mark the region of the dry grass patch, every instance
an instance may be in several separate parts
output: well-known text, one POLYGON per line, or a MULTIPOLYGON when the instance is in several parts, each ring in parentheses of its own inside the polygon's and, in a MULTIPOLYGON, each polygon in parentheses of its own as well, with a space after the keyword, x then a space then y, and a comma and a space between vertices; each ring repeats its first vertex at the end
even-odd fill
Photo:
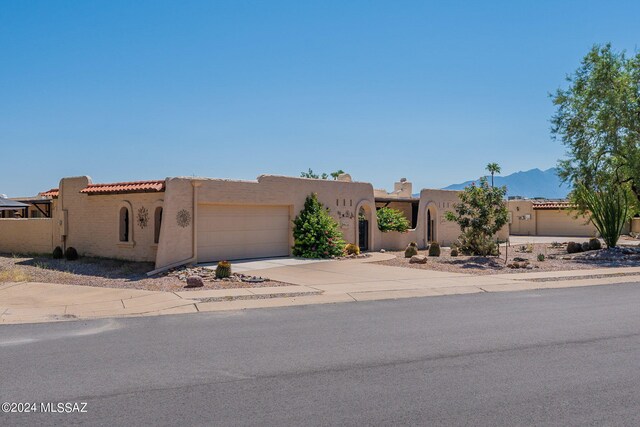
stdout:
POLYGON ((15 268, 0 269, 0 283, 7 282, 23 282, 28 281, 32 278, 25 271, 19 268, 13 267, 15 268))

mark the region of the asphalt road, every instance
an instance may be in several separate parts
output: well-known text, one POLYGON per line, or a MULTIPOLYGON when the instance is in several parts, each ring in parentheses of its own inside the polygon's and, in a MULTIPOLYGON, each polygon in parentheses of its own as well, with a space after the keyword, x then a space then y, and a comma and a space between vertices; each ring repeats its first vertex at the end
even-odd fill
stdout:
POLYGON ((205 314, 32 325, 0 326, 0 402, 86 402, 87 413, 75 414, 54 413, 0 414, 0 425, 216 425, 255 425, 266 426, 303 425, 640 425, 640 284, 633 284, 525 292, 496 293, 243 311, 223 314, 205 314))

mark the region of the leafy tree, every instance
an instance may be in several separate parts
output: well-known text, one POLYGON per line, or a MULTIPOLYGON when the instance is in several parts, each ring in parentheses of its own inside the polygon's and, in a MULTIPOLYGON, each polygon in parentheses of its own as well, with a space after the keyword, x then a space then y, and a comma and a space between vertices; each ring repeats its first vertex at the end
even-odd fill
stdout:
POLYGON ((342 255, 345 245, 342 234, 338 228, 338 224, 334 218, 330 215, 329 209, 319 202, 315 193, 313 193, 306 198, 304 207, 293 221, 294 225, 293 232, 294 238, 293 255, 306 258, 328 258, 342 255))
POLYGON ((345 172, 343 170, 339 169, 340 170, 335 171, 330 174, 333 179, 336 180, 337 180, 340 174, 344 174, 345 172))
POLYGON ((567 78, 568 85, 567 89, 559 89, 551 96, 557 109, 552 119, 552 135, 567 147, 568 159, 559 162, 559 176, 566 182, 587 187, 589 191, 604 195, 600 188, 612 189, 614 185, 628 183, 636 199, 640 198, 640 53, 628 58, 624 52, 615 52, 608 43, 603 46, 595 45, 583 59, 578 69, 567 78))
POLYGON ((491 174, 491 185, 493 188, 494 184, 494 174, 499 174, 501 171, 501 167, 497 164, 499 163, 490 163, 486 166, 486 170, 491 174))
POLYGON ((340 169, 330 174, 324 173, 320 174, 314 173, 314 172, 310 167, 307 172, 301 172, 300 176, 304 178, 321 179, 328 179, 330 175, 334 180, 338 180, 337 179, 340 174, 346 173, 344 171, 340 169))
POLYGON ((612 185, 594 190, 582 184, 578 184, 574 189, 572 193, 572 199, 578 204, 578 210, 584 214, 588 214, 591 220, 608 247, 615 247, 624 226, 630 217, 630 197, 628 188, 626 186, 612 185))
POLYGON ((456 245, 463 254, 484 256, 497 254, 498 248, 494 240, 494 236, 508 221, 508 211, 504 200, 507 190, 505 186, 495 187, 489 185, 486 177, 481 177, 477 186, 473 183, 465 188, 459 195, 460 202, 454 205, 455 212, 445 212, 445 219, 458 223, 462 232, 456 245))
POLYGON ((406 232, 410 227, 409 222, 403 213, 399 210, 386 207, 382 207, 376 211, 378 226, 379 230, 383 232, 395 231, 402 232, 406 232))

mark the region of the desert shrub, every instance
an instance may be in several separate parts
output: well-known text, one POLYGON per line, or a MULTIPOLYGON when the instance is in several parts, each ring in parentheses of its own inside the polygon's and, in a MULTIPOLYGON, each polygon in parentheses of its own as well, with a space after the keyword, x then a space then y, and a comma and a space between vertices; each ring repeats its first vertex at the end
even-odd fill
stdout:
POLYGON ((66 259, 70 261, 76 260, 80 257, 79 256, 75 248, 71 247, 68 247, 65 252, 64 255, 66 259))
POLYGON ((379 230, 383 232, 395 231, 402 232, 406 232, 410 227, 409 221, 401 211, 387 207, 382 207, 376 211, 378 226, 379 230))
POLYGON ((411 242, 407 247, 405 250, 404 254, 405 258, 410 258, 413 256, 418 254, 418 250, 417 245, 415 242, 411 242))
POLYGON ((359 255, 360 253, 360 249, 358 245, 352 244, 347 244, 345 247, 345 254, 348 255, 359 255))
POLYGON ((343 255, 345 244, 337 222, 329 213, 329 209, 319 202, 315 193, 307 197, 303 208, 293 222, 294 223, 293 232, 294 238, 293 255, 305 258, 328 258, 343 255))
POLYGON ((216 267, 215 274, 216 278, 221 279, 230 277, 232 272, 231 267, 231 263, 227 261, 219 261, 216 267))
POLYGON ((590 250, 600 250, 602 247, 600 240, 596 238, 593 238, 589 240, 589 246, 590 250))
POLYGON ((579 243, 571 241, 567 243, 567 252, 570 254, 575 253, 582 252, 582 245, 579 243))
POLYGON ((610 185, 603 185, 596 189, 590 188, 582 184, 578 184, 572 193, 572 199, 578 206, 578 211, 589 215, 590 220, 598 231, 608 247, 615 247, 619 238, 623 228, 631 216, 631 196, 629 196, 629 191, 625 186, 609 184, 610 185))
POLYGON ((545 260, 545 255, 541 253, 540 252, 537 256, 537 260, 540 262, 546 261, 545 260))
POLYGON ((499 252, 499 248, 496 242, 489 236, 480 233, 476 233, 472 230, 468 230, 461 234, 455 244, 460 253, 467 255, 479 255, 484 256, 491 255, 496 256, 499 252))
POLYGON ((64 253, 61 247, 59 246, 58 246, 53 250, 52 257, 55 259, 61 259, 64 257, 64 253))
POLYGON ((429 257, 439 257, 441 253, 441 249, 439 243, 437 242, 431 242, 429 246, 428 253, 429 257))
POLYGON ((445 212, 445 218, 458 224, 461 230, 457 245, 463 253, 482 256, 498 254, 498 246, 494 240, 494 236, 502 227, 508 223, 508 211, 504 200, 506 193, 506 187, 490 187, 485 176, 479 180, 479 185, 473 184, 466 187, 459 195, 460 203, 454 205, 455 212, 445 212))
POLYGON ((459 254, 457 249, 456 248, 452 248, 450 252, 450 255, 453 257, 457 257, 459 254))
POLYGON ((589 251, 590 250, 590 246, 588 242, 584 242, 581 244, 581 248, 583 252, 589 251))

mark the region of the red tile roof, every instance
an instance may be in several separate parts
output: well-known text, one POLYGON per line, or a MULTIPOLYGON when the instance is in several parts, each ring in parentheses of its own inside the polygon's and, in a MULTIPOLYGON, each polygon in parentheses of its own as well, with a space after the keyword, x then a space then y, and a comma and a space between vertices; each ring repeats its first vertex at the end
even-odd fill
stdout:
POLYGON ((575 205, 569 202, 560 202, 544 201, 546 202, 533 203, 533 209, 570 209, 575 208, 575 205))
POLYGON ((126 193, 151 192, 161 192, 165 190, 165 180, 154 180, 150 181, 142 181, 126 182, 102 184, 90 184, 79 192, 81 193, 90 194, 103 194, 126 193))
POLYGON ((49 197, 53 198, 58 197, 59 193, 59 189, 58 188, 54 188, 47 191, 39 193, 39 196, 44 197, 49 197))

